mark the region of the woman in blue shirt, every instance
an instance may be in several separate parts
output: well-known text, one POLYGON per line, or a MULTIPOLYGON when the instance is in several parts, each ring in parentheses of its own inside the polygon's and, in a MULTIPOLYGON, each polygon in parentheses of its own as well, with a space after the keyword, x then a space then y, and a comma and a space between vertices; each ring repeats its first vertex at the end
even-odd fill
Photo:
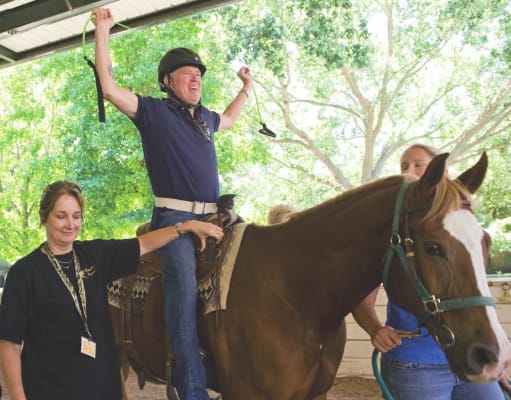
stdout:
MULTIPOLYGON (((419 328, 420 335, 410 338, 401 338, 396 331, 412 332, 418 330, 418 320, 414 315, 396 305, 393 301, 389 300, 387 307, 387 321, 385 325, 380 322, 376 314, 374 306, 378 290, 378 287, 358 305, 352 313, 358 324, 370 335, 372 343, 376 349, 382 353, 381 367, 383 379, 389 390, 396 400, 505 400, 497 381, 484 384, 478 384, 461 381, 450 369, 445 354, 428 330, 424 327, 419 328)), ((429 146, 421 144, 414 144, 405 150, 401 158, 400 168, 402 173, 413 174, 420 177, 424 174, 429 163, 439 152, 429 146)), ((507 386, 507 376, 500 379, 507 386)))

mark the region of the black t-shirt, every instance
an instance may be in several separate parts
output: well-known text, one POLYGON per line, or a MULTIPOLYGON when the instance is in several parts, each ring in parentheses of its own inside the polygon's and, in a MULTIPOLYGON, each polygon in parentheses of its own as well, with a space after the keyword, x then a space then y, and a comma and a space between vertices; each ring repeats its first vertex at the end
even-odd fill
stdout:
MULTIPOLYGON (((140 251, 137 239, 120 240, 99 240, 75 242, 74 246, 82 270, 90 269, 84 280, 86 295, 88 324, 96 347, 96 359, 81 353, 81 337, 87 337, 83 321, 75 307, 72 297, 47 257, 39 248, 15 263, 9 270, 0 305, 0 339, 23 345, 21 358, 23 385, 28 399, 77 400, 113 400, 121 398, 119 364, 115 346, 106 288, 107 283, 120 277, 134 273, 137 269, 140 251)), ((75 274, 67 272, 72 280, 76 281, 75 274)))

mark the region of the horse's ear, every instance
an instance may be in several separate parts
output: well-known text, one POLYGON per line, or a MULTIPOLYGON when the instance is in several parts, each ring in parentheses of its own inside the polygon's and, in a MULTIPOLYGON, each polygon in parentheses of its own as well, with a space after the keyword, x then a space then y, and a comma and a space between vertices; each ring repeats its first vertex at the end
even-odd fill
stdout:
POLYGON ((139 236, 149 232, 150 230, 150 222, 148 222, 138 227, 136 231, 136 236, 139 236))
POLYGON ((423 196, 430 195, 434 192, 436 186, 441 180, 445 176, 446 164, 447 157, 449 156, 449 153, 443 153, 434 157, 428 166, 425 172, 419 181, 417 187, 419 191, 423 196))
POLYGON ((467 189, 470 193, 474 194, 478 190, 482 183, 484 179, 487 170, 488 164, 488 158, 486 152, 483 152, 478 162, 472 167, 458 176, 457 180, 461 182, 467 189))

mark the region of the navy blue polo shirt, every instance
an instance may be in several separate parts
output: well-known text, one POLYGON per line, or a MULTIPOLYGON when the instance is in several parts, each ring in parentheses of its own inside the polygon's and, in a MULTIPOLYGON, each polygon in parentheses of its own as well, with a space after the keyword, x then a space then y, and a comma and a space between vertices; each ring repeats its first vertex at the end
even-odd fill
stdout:
POLYGON ((158 99, 138 95, 138 108, 133 121, 141 135, 146 165, 154 196, 164 197, 190 201, 199 201, 215 203, 219 196, 219 183, 218 166, 214 141, 214 134, 218 129, 220 121, 220 115, 203 107, 195 111, 200 113, 200 118, 208 127, 211 134, 211 141, 207 140, 186 108, 176 104, 168 104, 166 99, 158 99))

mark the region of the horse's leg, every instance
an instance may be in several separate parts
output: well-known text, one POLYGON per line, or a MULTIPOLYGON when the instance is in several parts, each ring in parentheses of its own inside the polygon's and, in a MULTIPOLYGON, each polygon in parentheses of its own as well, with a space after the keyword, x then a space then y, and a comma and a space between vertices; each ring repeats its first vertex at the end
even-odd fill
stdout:
POLYGON ((123 351, 123 347, 120 343, 117 346, 120 362, 121 387, 122 400, 129 400, 129 398, 126 391, 126 385, 125 383, 129 373, 130 366, 129 361, 127 357, 125 352, 123 351))
POLYGON ((121 378, 121 399, 124 400, 129 400, 126 390, 125 379, 123 375, 122 369, 120 370, 121 378))
POLYGON ((125 384, 129 371, 129 362, 123 348, 121 341, 121 329, 120 325, 122 322, 121 314, 121 310, 113 306, 110 306, 110 313, 112 321, 114 335, 117 352, 120 365, 120 370, 119 370, 121 381, 121 390, 122 400, 128 400, 125 384))
POLYGON ((337 331, 330 335, 323 344, 320 366, 318 372, 313 388, 313 393, 323 393, 312 400, 326 400, 327 396, 326 392, 332 387, 344 352, 347 334, 345 320, 343 320, 337 331))

